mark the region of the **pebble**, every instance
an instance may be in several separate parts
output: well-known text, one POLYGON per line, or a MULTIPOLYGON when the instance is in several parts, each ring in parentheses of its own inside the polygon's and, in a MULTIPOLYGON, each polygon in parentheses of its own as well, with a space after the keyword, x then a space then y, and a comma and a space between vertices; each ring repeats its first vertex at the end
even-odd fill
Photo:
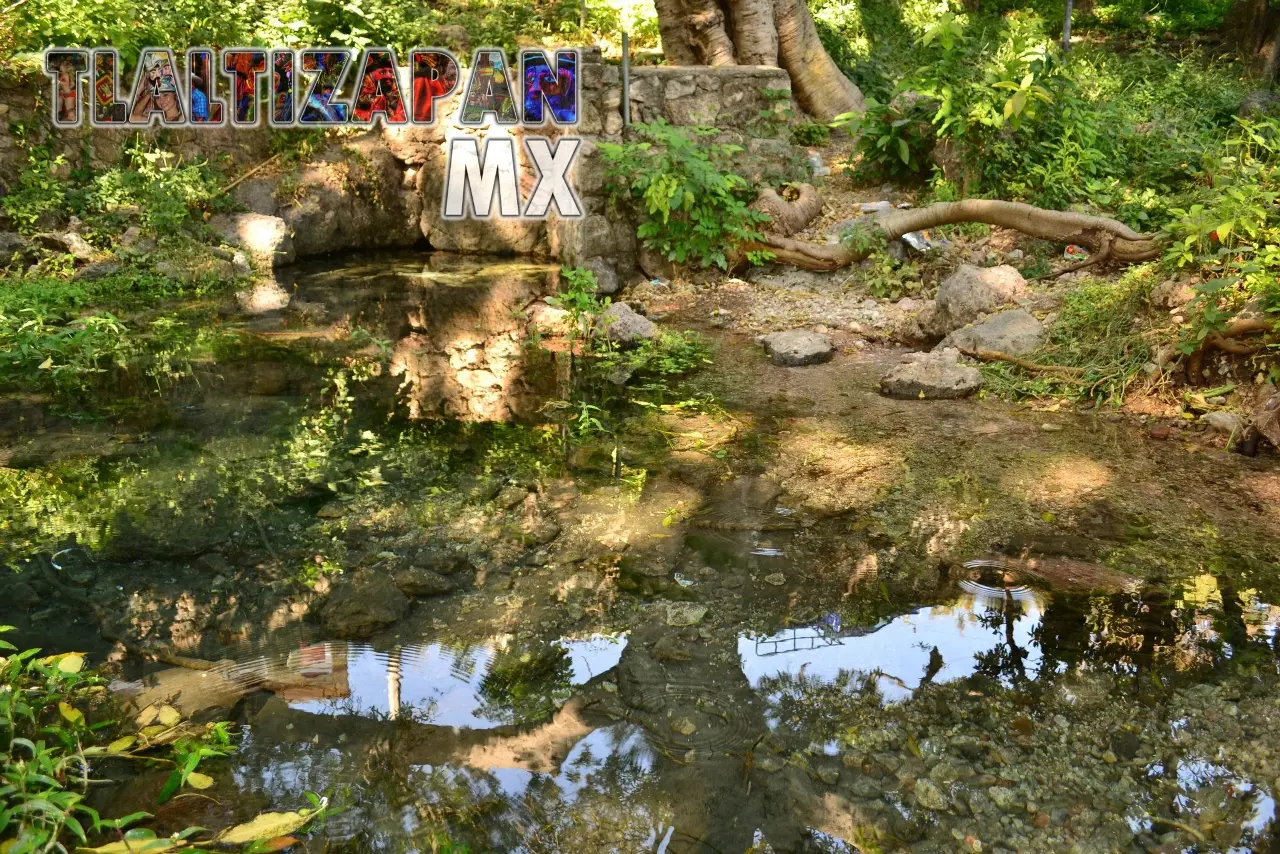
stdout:
POLYGON ((838 783, 840 776, 838 769, 827 767, 819 770, 818 775, 819 779, 826 785, 834 786, 838 783))
POLYGON ((921 779, 916 781, 915 796, 919 805, 923 808, 936 811, 946 810, 948 806, 948 800, 940 788, 927 779, 921 779))
POLYGON ((769 584, 775 586, 783 586, 786 582, 786 576, 782 573, 774 573, 764 577, 764 581, 769 584))
POLYGON ((1108 764, 1114 764, 1118 761, 1115 753, 1110 750, 1105 750, 1102 756, 1103 761, 1108 764))
POLYGON ((1062 424, 1048 423, 1043 423, 1040 429, 1044 432, 1061 432, 1064 428, 1062 424))

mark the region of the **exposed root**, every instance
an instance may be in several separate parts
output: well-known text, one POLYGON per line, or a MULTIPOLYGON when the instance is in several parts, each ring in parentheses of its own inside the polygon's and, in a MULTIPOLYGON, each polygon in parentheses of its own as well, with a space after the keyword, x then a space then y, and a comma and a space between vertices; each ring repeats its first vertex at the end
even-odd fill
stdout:
POLYGON ((1050 373, 1073 377, 1082 377, 1085 373, 1084 369, 1075 367, 1034 363, 1009 354, 998 351, 983 349, 972 350, 964 348, 958 348, 963 355, 982 361, 999 361, 1009 363, 1028 371, 1036 373, 1050 373))
MULTIPOLYGON (((970 199, 957 202, 937 203, 923 208, 891 211, 878 217, 876 221, 888 240, 897 240, 907 233, 949 224, 976 222, 1013 229, 1033 237, 1061 243, 1074 243, 1090 249, 1093 254, 1084 264, 1057 274, 1113 259, 1127 264, 1159 257, 1162 248, 1155 236, 1136 232, 1116 219, 1069 212, 1047 210, 1020 203, 996 200, 970 199)), ((789 236, 804 227, 821 211, 821 199, 810 185, 796 185, 799 195, 795 202, 789 202, 771 191, 763 191, 757 201, 758 209, 768 212, 779 225, 778 230, 765 234, 762 242, 746 245, 746 251, 770 251, 777 261, 816 271, 830 271, 862 261, 870 254, 870 250, 856 250, 840 244, 815 244, 793 239, 789 236)))
POLYGON ((1214 349, 1234 355, 1253 355, 1263 351, 1269 346, 1267 342, 1248 342, 1236 340, 1245 336, 1257 334, 1265 335, 1275 331, 1272 323, 1258 318, 1242 318, 1234 321, 1222 332, 1209 335, 1204 340, 1200 349, 1200 355, 1214 349))
POLYGON ((1036 276, 1030 277, 1031 281, 1055 278, 1100 264, 1109 259, 1111 255, 1113 240, 1108 237, 1097 250, 1084 260, 1057 271, 1053 271, 1036 276))

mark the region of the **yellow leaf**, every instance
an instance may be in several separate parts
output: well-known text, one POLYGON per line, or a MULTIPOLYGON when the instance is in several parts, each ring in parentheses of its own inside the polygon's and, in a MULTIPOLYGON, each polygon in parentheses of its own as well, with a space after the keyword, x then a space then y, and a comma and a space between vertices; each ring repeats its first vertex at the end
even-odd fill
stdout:
POLYGON ((187 776, 187 783, 192 787, 199 790, 204 790, 210 788, 214 783, 214 779, 207 775, 197 772, 193 772, 187 776))
POLYGON ((43 370, 49 370, 53 367, 52 357, 50 356, 43 361, 38 367, 38 369, 43 370))
POLYGON ((82 724, 84 720, 83 714, 73 706, 65 702, 59 702, 58 707, 63 718, 74 725, 82 724))
POLYGON ((166 727, 171 727, 177 725, 182 719, 180 712, 171 706, 165 705, 158 711, 158 720, 160 724, 166 727))
POLYGON ((58 662, 58 670, 64 673, 73 674, 80 672, 84 664, 84 660, 83 656, 77 653, 73 653, 63 656, 58 662))
POLYGON ((107 748, 108 754, 118 754, 127 750, 136 743, 136 737, 132 736, 127 736, 116 740, 109 744, 107 748))
POLYGON ((154 722, 158 715, 159 711, 157 707, 153 705, 148 705, 137 717, 135 722, 138 727, 146 727, 154 722))
POLYGON ((310 816, 298 812, 289 812, 285 813, 265 813, 247 823, 232 827, 220 834, 216 840, 219 845, 241 845, 260 840, 265 840, 286 835, 304 826, 310 816))
POLYGON ((162 725, 150 725, 152 726, 144 727, 140 732, 140 734, 149 738, 165 732, 170 728, 162 725))

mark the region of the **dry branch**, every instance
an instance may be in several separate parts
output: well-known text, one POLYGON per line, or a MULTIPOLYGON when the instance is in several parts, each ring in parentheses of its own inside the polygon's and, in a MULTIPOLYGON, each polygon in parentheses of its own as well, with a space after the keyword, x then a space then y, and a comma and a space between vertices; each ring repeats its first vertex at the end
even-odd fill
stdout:
POLYGON ((1077 367, 1034 363, 1003 352, 985 349, 975 349, 957 348, 964 355, 982 361, 999 361, 1008 363, 1034 373, 1054 373, 1066 376, 1079 377, 1085 375, 1085 370, 1077 367))

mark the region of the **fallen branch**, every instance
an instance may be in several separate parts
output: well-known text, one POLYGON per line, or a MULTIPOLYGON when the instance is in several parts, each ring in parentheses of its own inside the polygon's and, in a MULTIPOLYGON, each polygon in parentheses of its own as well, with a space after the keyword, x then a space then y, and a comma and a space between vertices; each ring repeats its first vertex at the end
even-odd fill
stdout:
MULTIPOLYGON (((1112 259, 1125 263, 1149 260, 1159 257, 1162 247, 1155 235, 1138 233, 1123 223, 1112 218, 1038 208, 1021 203, 997 200, 969 199, 957 202, 938 203, 917 209, 887 211, 877 215, 875 222, 889 242, 909 233, 943 225, 973 222, 1013 229, 1033 237, 1056 242, 1076 244, 1090 249, 1092 255, 1081 267, 1112 259)), ((793 239, 789 236, 802 229, 821 211, 821 200, 811 186, 802 183, 796 187, 799 195, 796 201, 789 202, 771 190, 763 191, 757 199, 758 209, 766 211, 780 225, 777 231, 764 234, 762 240, 745 245, 743 250, 771 252, 777 261, 816 271, 830 271, 862 261, 872 253, 870 248, 854 248, 840 244, 815 244, 793 239)))
POLYGON ((274 155, 241 175, 229 183, 218 192, 217 195, 224 195, 229 192, 242 182, 256 174, 278 159, 283 152, 274 155))
POLYGON ((963 348, 957 348, 964 355, 982 361, 998 361, 1008 363, 1035 373, 1054 373, 1066 376, 1081 377, 1087 372, 1083 369, 1076 367, 1034 363, 1000 351, 981 349, 974 350, 963 348))

